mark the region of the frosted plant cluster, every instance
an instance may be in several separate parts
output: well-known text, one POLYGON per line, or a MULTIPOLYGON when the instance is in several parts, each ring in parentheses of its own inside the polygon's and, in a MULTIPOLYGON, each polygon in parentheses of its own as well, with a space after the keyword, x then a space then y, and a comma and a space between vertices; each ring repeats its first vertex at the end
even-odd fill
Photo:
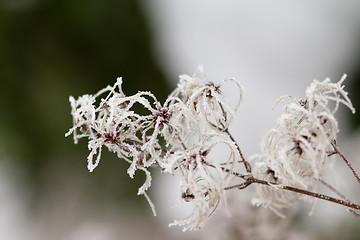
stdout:
POLYGON ((92 95, 84 95, 78 98, 70 97, 73 126, 65 135, 72 135, 76 144, 80 138, 87 138, 90 152, 87 159, 90 173, 99 165, 102 151, 104 147, 129 163, 127 173, 132 179, 138 170, 143 171, 146 177, 145 181, 138 191, 138 195, 144 195, 155 213, 154 206, 147 194, 152 180, 149 168, 155 168, 170 174, 179 173, 181 180, 179 186, 179 197, 182 202, 193 204, 193 211, 187 218, 174 221, 171 225, 183 226, 183 230, 193 230, 201 228, 221 203, 226 203, 226 191, 234 189, 243 189, 255 183, 259 197, 253 200, 254 204, 269 206, 274 209, 288 207, 305 195, 329 201, 358 210, 360 206, 345 199, 338 199, 313 192, 318 181, 322 181, 323 168, 329 155, 338 155, 343 158, 360 183, 360 179, 345 157, 340 153, 336 144, 336 135, 339 130, 334 115, 340 104, 347 106, 351 111, 355 111, 342 84, 346 76, 336 83, 331 83, 329 78, 322 82, 314 81, 306 91, 306 99, 297 99, 290 97, 279 120, 279 124, 266 135, 261 154, 254 156, 250 164, 243 155, 238 144, 230 133, 229 128, 234 119, 242 99, 242 88, 237 80, 230 78, 217 83, 210 81, 204 73, 201 66, 193 76, 181 75, 177 87, 162 104, 151 92, 141 91, 128 97, 122 90, 122 78, 118 78, 115 84, 107 87, 92 95), (231 101, 227 99, 223 89, 224 84, 231 84, 232 89, 237 89, 237 98, 231 101), (222 149, 222 155, 219 160, 215 152, 222 149))
POLYGON ((340 103, 346 106, 355 114, 355 110, 342 84, 346 77, 345 74, 340 81, 336 83, 331 83, 329 78, 321 82, 315 80, 306 91, 306 99, 301 99, 291 98, 285 107, 284 112, 280 117, 276 128, 270 130, 263 141, 262 154, 255 156, 254 161, 256 164, 254 175, 259 178, 268 180, 275 183, 274 187, 269 187, 262 185, 257 185, 257 190, 261 198, 254 200, 254 203, 274 206, 275 207, 285 207, 290 205, 303 196, 299 194, 291 192, 286 192, 279 189, 279 185, 285 185, 308 190, 313 190, 323 174, 323 168, 329 155, 333 151, 333 145, 336 139, 336 135, 339 130, 337 121, 334 115, 338 109, 340 103))
POLYGON ((193 76, 181 75, 179 85, 169 96, 164 104, 160 103, 152 93, 141 91, 131 96, 126 96, 122 89, 122 79, 118 78, 114 86, 108 86, 94 95, 83 95, 76 100, 70 96, 74 127, 70 129, 66 136, 73 134, 75 144, 81 138, 89 138, 88 147, 90 151, 88 158, 88 168, 91 172, 97 167, 100 161, 102 148, 105 147, 130 164, 127 172, 132 179, 138 169, 146 173, 146 181, 139 189, 138 194, 143 194, 148 198, 146 192, 151 184, 151 175, 148 167, 157 167, 168 173, 172 173, 176 170, 181 172, 180 196, 183 201, 194 203, 194 212, 187 218, 180 221, 175 221, 172 225, 184 226, 186 230, 199 228, 215 210, 225 193, 224 188, 229 185, 232 177, 229 173, 222 171, 222 166, 226 166, 230 169, 234 169, 238 162, 237 150, 235 145, 224 132, 234 118, 236 110, 239 106, 242 94, 240 84, 235 79, 226 79, 221 84, 216 84, 208 80, 201 67, 193 76), (239 99, 232 106, 222 94, 221 85, 231 83, 238 88, 239 99), (220 162, 210 158, 210 153, 217 144, 228 149, 229 155, 226 162, 220 162), (139 109, 140 105, 143 109, 142 113, 136 112, 135 108, 139 109))

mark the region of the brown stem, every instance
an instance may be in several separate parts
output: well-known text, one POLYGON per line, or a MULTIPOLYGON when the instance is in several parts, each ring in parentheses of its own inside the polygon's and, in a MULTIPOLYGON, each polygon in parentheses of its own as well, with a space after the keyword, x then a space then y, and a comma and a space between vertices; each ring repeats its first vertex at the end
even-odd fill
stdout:
MULTIPOLYGON (((233 141, 236 146, 237 149, 245 168, 248 173, 251 173, 251 166, 249 162, 247 161, 243 155, 239 145, 238 144, 230 133, 228 129, 222 123, 223 129, 218 129, 221 130, 227 134, 231 140, 232 141, 233 141)), ((225 121, 227 121, 227 115, 225 110, 222 104, 220 102, 219 105, 223 114, 225 121)))
MULTIPOLYGON (((351 201, 343 194, 331 185, 323 180, 320 179, 319 182, 321 183, 332 191, 345 200, 349 202, 351 201)), ((360 215, 359 213, 351 209, 348 209, 350 213, 354 214, 355 216, 359 217, 360 215)))
POLYGON ((251 173, 251 166, 249 162, 247 161, 246 160, 242 153, 242 152, 238 144, 234 138, 231 134, 227 128, 224 132, 228 135, 231 140, 232 141, 233 141, 236 146, 237 149, 241 159, 244 164, 245 168, 247 172, 247 173, 251 173))
POLYGON ((246 181, 240 184, 232 185, 234 186, 225 187, 224 190, 230 190, 235 188, 240 189, 244 189, 253 183, 250 181, 246 181))
POLYGON ((328 201, 355 209, 360 210, 360 205, 358 205, 348 201, 339 199, 322 194, 318 193, 311 192, 306 190, 294 188, 289 186, 284 186, 279 188, 291 191, 302 194, 317 198, 328 201))
POLYGON ((238 188, 242 189, 252 184, 253 183, 261 184, 274 187, 276 188, 294 192, 297 193, 310 196, 316 198, 331 202, 348 207, 353 209, 360 210, 360 205, 351 202, 347 200, 343 200, 328 196, 323 194, 317 193, 302 189, 292 187, 288 186, 283 186, 279 185, 263 180, 255 178, 251 176, 248 176, 245 182, 243 183, 227 187, 225 190, 229 190, 231 189, 238 188))
POLYGON ((347 197, 331 185, 323 180, 321 179, 319 180, 317 180, 321 183, 335 193, 340 197, 347 201, 350 201, 347 197))
POLYGON ((345 156, 342 154, 337 146, 335 141, 334 140, 331 144, 333 147, 335 152, 341 157, 352 172, 355 177, 360 184, 360 178, 356 171, 355 170, 345 156))

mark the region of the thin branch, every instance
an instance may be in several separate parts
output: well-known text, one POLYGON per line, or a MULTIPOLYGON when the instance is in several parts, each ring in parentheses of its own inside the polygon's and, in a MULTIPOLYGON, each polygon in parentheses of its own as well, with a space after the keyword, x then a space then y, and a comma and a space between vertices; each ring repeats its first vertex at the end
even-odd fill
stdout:
POLYGON ((244 164, 245 168, 248 173, 251 173, 251 166, 249 162, 247 161, 243 155, 239 145, 238 144, 234 138, 231 134, 227 128, 224 132, 228 135, 231 140, 232 141, 233 141, 236 146, 238 152, 242 161, 244 164))
MULTIPOLYGON (((332 191, 345 200, 350 202, 350 200, 343 194, 331 185, 324 181, 325 180, 320 179, 319 182, 321 183, 332 191)), ((352 209, 348 209, 350 213, 354 214, 355 216, 360 217, 360 214, 352 209)))
POLYGON ((321 179, 319 180, 317 180, 321 183, 335 193, 340 197, 347 201, 350 201, 347 197, 331 185, 323 180, 321 179))
POLYGON ((318 193, 315 193, 310 191, 292 187, 288 186, 285 186, 275 185, 267 181, 262 180, 254 178, 250 179, 255 183, 257 183, 274 187, 274 186, 280 189, 282 189, 310 196, 316 198, 328 201, 355 209, 360 210, 360 205, 355 204, 349 201, 339 199, 322 194, 318 193))
POLYGON ((294 188, 289 186, 282 186, 279 188, 286 190, 292 191, 298 193, 299 193, 313 197, 328 201, 355 209, 360 210, 360 205, 358 205, 348 201, 339 199, 322 194, 318 193, 311 192, 306 190, 294 188))
POLYGON ((360 184, 360 178, 356 171, 355 170, 345 156, 342 154, 337 146, 336 141, 332 141, 331 144, 333 147, 336 153, 341 157, 352 172, 355 177, 360 184))
MULTIPOLYGON (((221 170, 222 170, 227 173, 229 173, 235 176, 243 179, 246 180, 250 177, 252 177, 251 175, 247 174, 243 174, 233 171, 230 170, 226 168, 222 167, 221 166, 221 170)), ((209 166, 214 167, 216 167, 210 164, 207 164, 209 166)))
POLYGON ((239 175, 242 176, 240 177, 246 180, 244 183, 239 184, 231 186, 225 188, 225 190, 229 190, 237 188, 241 189, 245 188, 253 183, 255 183, 270 186, 279 189, 281 189, 309 196, 327 201, 331 202, 348 207, 353 209, 360 210, 360 205, 350 202, 352 201, 338 199, 333 197, 318 193, 312 192, 307 190, 296 188, 290 186, 286 186, 278 185, 274 183, 259 179, 255 178, 252 176, 247 176, 246 179, 243 175, 239 175))
POLYGON ((244 189, 253 183, 254 182, 248 181, 246 181, 240 184, 233 185, 228 187, 225 187, 224 190, 229 190, 237 188, 238 189, 244 189))
MULTIPOLYGON (((251 166, 249 162, 247 161, 243 155, 239 145, 238 144, 227 128, 221 123, 223 127, 223 129, 219 129, 226 133, 229 137, 234 143, 235 144, 241 159, 244 164, 244 166, 247 172, 250 173, 251 173, 251 166)), ((227 120, 227 115, 225 110, 224 109, 223 105, 220 102, 219 105, 223 114, 225 121, 227 120)))

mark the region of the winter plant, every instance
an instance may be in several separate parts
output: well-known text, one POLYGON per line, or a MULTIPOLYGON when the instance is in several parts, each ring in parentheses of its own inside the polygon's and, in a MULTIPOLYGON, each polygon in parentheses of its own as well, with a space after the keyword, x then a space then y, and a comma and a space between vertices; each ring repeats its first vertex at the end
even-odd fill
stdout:
POLYGON ((181 75, 177 87, 168 97, 164 103, 160 103, 151 92, 141 91, 128 97, 123 91, 121 78, 117 79, 116 83, 101 90, 94 95, 84 95, 78 98, 70 97, 73 120, 73 126, 65 135, 72 135, 76 144, 80 138, 87 138, 90 152, 87 158, 89 172, 92 172, 99 164, 103 147, 129 163, 128 174, 132 179, 138 169, 146 174, 146 180, 138 190, 138 195, 144 195, 155 213, 154 206, 147 194, 152 180, 150 168, 155 168, 170 174, 178 173, 181 177, 179 196, 182 202, 193 203, 193 211, 186 219, 174 221, 171 225, 183 226, 185 231, 201 228, 222 202, 226 204, 226 193, 230 190, 243 189, 255 184, 257 197, 252 200, 253 204, 268 207, 280 214, 280 210, 290 206, 305 197, 317 198, 344 206, 357 216, 360 206, 351 201, 323 179, 325 167, 328 163, 330 157, 337 156, 343 160, 359 183, 359 176, 337 145, 336 138, 339 131, 337 120, 334 116, 341 104, 356 113, 344 87, 345 74, 339 82, 333 83, 328 79, 321 81, 314 81, 306 90, 304 100, 288 96, 278 100, 288 99, 284 109, 278 121, 278 125, 268 132, 263 141, 261 153, 248 159, 243 155, 239 145, 229 131, 229 126, 233 121, 242 99, 242 88, 237 80, 230 78, 218 83, 209 81, 201 66, 193 76, 181 75), (223 86, 227 84, 238 90, 237 99, 229 101, 224 94, 223 86), (316 188, 320 184, 328 187, 338 198, 318 193, 316 188), (220 149, 222 153, 221 158, 214 153, 220 149))

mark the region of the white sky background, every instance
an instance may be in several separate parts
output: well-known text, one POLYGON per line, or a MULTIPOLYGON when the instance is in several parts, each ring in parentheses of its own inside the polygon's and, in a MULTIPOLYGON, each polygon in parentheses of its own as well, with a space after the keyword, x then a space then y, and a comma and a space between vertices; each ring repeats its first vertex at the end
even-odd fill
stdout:
MULTIPOLYGON (((282 104, 272 111, 272 106, 276 99, 284 94, 300 98, 304 96, 305 89, 314 79, 323 80, 328 77, 337 82, 345 72, 353 68, 353 63, 360 52, 359 44, 360 30, 360 1, 356 0, 337 1, 333 0, 305 0, 301 1, 281 0, 277 1, 261 0, 246 1, 238 0, 157 0, 149 1, 143 0, 143 5, 153 31, 155 55, 167 77, 173 81, 173 86, 177 83, 179 74, 192 74, 199 64, 203 64, 206 75, 215 82, 228 77, 233 77, 240 80, 245 90, 243 102, 231 129, 247 157, 260 151, 260 142, 264 134, 274 126, 282 108, 282 104)), ((165 209, 171 206, 169 196, 160 198, 165 209)), ((153 183, 156 189, 163 188, 156 185, 165 180, 161 178, 153 183)), ((340 129, 344 129, 345 125, 340 123, 340 129)), ((175 185, 170 185, 169 192, 175 185)), ((174 211, 169 214, 174 218, 174 211)), ((352 81, 350 75, 347 82, 352 81)))

